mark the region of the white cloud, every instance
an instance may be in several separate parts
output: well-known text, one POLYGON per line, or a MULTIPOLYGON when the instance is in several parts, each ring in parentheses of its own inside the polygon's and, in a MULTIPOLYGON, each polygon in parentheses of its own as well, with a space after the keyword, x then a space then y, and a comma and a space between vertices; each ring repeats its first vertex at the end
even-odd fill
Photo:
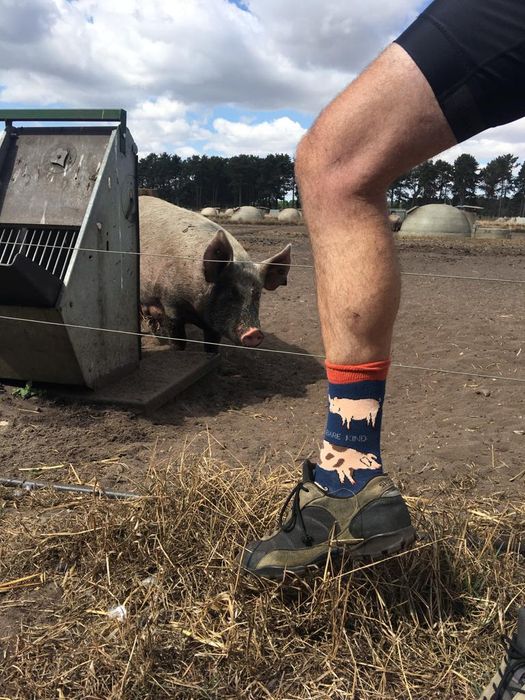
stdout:
POLYGON ((176 100, 172 100, 164 95, 155 100, 146 100, 130 111, 128 123, 132 134, 139 148, 139 156, 152 152, 176 152, 184 158, 199 152, 188 144, 192 142, 203 141, 211 137, 211 132, 203 126, 201 122, 188 116, 189 107, 176 100))
POLYGON ((154 100, 150 99, 145 101, 137 105, 133 112, 134 119, 152 120, 150 119, 166 121, 185 117, 188 110, 188 106, 177 100, 173 100, 165 96, 161 96, 154 100))
POLYGON ((10 32, 0 34, 0 83, 5 86, 1 100, 50 104, 58 101, 90 106, 110 97, 113 101, 131 106, 137 101, 160 95, 169 95, 172 99, 211 106, 226 103, 254 109, 290 108, 316 110, 344 85, 350 75, 346 72, 323 67, 313 71, 294 62, 283 46, 277 46, 268 30, 255 15, 243 11, 225 0, 114 0, 110 3, 99 0, 25 0, 18 10, 13 0, 0 0, 0 12, 10 20, 10 32), (31 12, 35 15, 36 26, 45 28, 25 33, 25 24, 33 22, 31 12), (24 51, 12 50, 18 41, 31 41, 24 51))
MULTIPOLYGON (((199 151, 194 148, 186 146, 175 147, 174 152, 182 158, 184 159, 189 158, 195 155, 199 155, 199 151)), ((163 149, 158 149, 161 150, 163 149)))
POLYGON ((1 11, 0 40, 14 47, 32 43, 42 38, 49 30, 58 17, 58 13, 54 4, 45 0, 3 0, 0 4, 1 11))
POLYGON ((225 156, 231 156, 240 153, 258 155, 263 155, 267 153, 294 153, 298 142, 306 130, 297 122, 285 117, 272 120, 251 124, 240 122, 235 122, 224 119, 217 119, 213 121, 214 133, 205 146, 206 150, 213 150, 225 156))
MULTIPOLYGON (((123 106, 130 112, 130 125, 141 152, 166 150, 189 154, 211 150, 226 154, 237 152, 293 151, 303 130, 296 121, 256 117, 257 111, 303 112, 311 118, 414 18, 422 0, 245 0, 248 12, 225 0, 30 0, 0 0, 0 99, 4 104, 19 103, 36 107, 60 104, 72 107, 123 106), (211 113, 221 106, 238 112, 238 123, 231 117, 208 124, 211 113)), ((525 159, 525 124, 493 130, 459 147, 483 160, 510 150, 525 159)))
POLYGON ((303 69, 310 70, 320 67, 331 70, 336 69, 347 75, 358 73, 367 64, 414 19, 421 4, 420 0, 354 0, 350 3, 334 0, 247 0, 247 5, 265 28, 268 38, 276 48, 303 69))
POLYGON ((203 151, 216 153, 227 156, 241 153, 263 155, 270 153, 293 153, 299 140, 306 130, 297 122, 287 117, 283 117, 268 121, 257 122, 252 118, 240 116, 238 122, 221 118, 214 119, 212 127, 206 129, 201 121, 191 118, 188 106, 165 97, 161 97, 156 100, 148 100, 140 104, 130 112, 128 122, 133 136, 139 147, 141 156, 151 152, 176 152, 182 157, 188 157, 203 151), (201 149, 194 148, 190 143, 197 143, 201 149))
POLYGON ((521 119, 512 123, 488 130, 442 153, 439 157, 452 163, 461 153, 468 153, 474 156, 481 165, 485 164, 490 160, 500 155, 510 153, 519 157, 520 161, 525 161, 525 119, 521 119))

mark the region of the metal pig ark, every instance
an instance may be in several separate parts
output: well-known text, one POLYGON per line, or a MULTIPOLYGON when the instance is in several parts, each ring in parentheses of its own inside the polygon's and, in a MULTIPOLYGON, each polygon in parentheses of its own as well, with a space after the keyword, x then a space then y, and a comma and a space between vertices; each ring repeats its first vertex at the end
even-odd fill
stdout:
POLYGON ((0 316, 51 323, 56 325, 0 318, 0 378, 80 385, 94 388, 136 369, 140 358, 140 338, 136 336, 70 327, 75 326, 139 332, 138 294, 139 284, 139 241, 137 199, 137 149, 126 126, 126 112, 122 110, 0 110, 0 120, 5 121, 5 130, 0 140, 0 316), (120 122, 116 125, 13 126, 25 121, 50 122, 120 122))

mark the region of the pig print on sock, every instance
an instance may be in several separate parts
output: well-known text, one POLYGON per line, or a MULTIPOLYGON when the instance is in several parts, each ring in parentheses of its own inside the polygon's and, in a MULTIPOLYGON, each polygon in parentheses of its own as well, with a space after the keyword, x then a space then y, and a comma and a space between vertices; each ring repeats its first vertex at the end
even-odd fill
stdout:
POLYGON ((345 398, 329 397, 329 410, 331 414, 339 415, 345 428, 350 428, 352 421, 357 421, 366 420, 367 424, 374 428, 380 407, 379 401, 375 399, 349 399, 345 398))
POLYGON ((323 469, 329 471, 336 471, 341 483, 344 483, 345 476, 352 484, 356 483, 353 477, 353 471, 361 469, 380 469, 382 465, 373 453, 363 453, 352 448, 348 448, 332 445, 325 440, 320 455, 320 461, 319 466, 323 469))

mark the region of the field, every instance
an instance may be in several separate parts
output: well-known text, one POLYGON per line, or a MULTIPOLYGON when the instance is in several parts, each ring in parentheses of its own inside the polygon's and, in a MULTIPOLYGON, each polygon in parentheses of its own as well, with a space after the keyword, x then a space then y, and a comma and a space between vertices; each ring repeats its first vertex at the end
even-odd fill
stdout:
MULTIPOLYGON (((254 584, 239 576, 234 557, 244 541, 271 528, 283 498, 299 476, 302 459, 316 456, 325 421, 325 381, 321 358, 225 348, 220 371, 150 416, 55 401, 40 395, 26 400, 12 395, 12 386, 0 391, 0 460, 2 476, 97 484, 146 495, 137 502, 117 502, 67 495, 0 490, 0 696, 12 700, 152 698, 353 698, 357 700, 412 700, 474 698, 497 664, 499 634, 509 626, 525 596, 524 562, 517 550, 525 516, 523 504, 525 425, 522 383, 466 375, 475 374, 524 379, 525 320, 523 283, 452 279, 435 274, 525 281, 525 241, 399 241, 403 273, 405 291, 394 343, 393 363, 430 369, 391 368, 383 427, 384 464, 407 498, 422 535, 413 551, 366 568, 333 561, 334 578, 326 572, 299 585, 254 584), (127 606, 125 620, 112 619, 106 612, 119 603, 127 606)), ((298 266, 290 272, 289 286, 264 295, 260 312, 266 347, 290 353, 322 354, 311 268, 298 266)), ((230 226, 255 259, 262 260, 292 241, 294 264, 312 265, 308 239, 302 226, 230 226)))

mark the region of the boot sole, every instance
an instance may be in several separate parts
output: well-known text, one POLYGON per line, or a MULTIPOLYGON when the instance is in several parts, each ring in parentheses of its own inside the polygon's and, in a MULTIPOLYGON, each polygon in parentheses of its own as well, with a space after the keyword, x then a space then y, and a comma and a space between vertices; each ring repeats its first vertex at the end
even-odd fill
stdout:
POLYGON ((331 547, 329 551, 306 564, 287 568, 268 566, 257 570, 243 569, 247 572, 263 578, 276 579, 281 579, 288 574, 301 577, 310 572, 315 572, 326 563, 329 552, 332 557, 339 557, 345 554, 354 560, 379 559, 395 554, 409 547, 416 539, 416 530, 410 526, 394 532, 375 535, 356 545, 347 544, 343 542, 331 547))

